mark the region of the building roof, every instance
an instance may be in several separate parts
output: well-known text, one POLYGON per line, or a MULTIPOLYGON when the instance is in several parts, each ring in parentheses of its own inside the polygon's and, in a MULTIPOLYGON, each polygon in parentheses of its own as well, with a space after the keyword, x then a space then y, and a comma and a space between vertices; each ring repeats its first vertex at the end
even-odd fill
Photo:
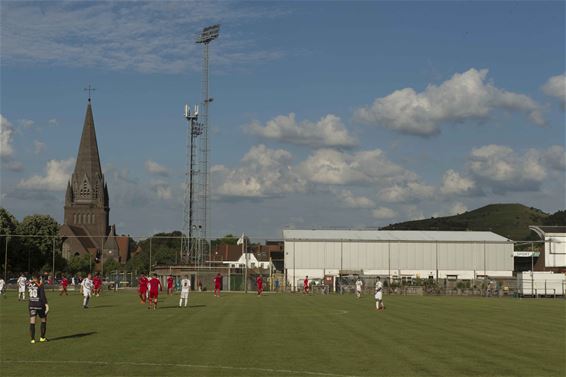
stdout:
POLYGON ((534 231, 543 239, 545 234, 566 234, 566 226, 529 226, 529 230, 530 229, 534 231))
POLYGON ((283 236, 285 241, 297 241, 301 240, 306 241, 368 241, 398 241, 421 242, 511 242, 511 240, 491 232, 483 231, 413 231, 395 230, 391 231, 379 230, 283 230, 283 236))

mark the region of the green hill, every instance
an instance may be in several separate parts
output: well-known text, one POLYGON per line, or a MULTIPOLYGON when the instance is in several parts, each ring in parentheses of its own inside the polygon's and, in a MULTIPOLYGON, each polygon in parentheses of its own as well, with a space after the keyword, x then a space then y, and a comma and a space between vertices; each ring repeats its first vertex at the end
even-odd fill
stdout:
POLYGON ((459 215, 404 222, 390 225, 383 228, 385 230, 451 230, 490 231, 513 240, 520 240, 537 239, 538 237, 533 238, 528 227, 530 225, 543 225, 549 215, 536 208, 528 207, 521 204, 492 204, 459 215))

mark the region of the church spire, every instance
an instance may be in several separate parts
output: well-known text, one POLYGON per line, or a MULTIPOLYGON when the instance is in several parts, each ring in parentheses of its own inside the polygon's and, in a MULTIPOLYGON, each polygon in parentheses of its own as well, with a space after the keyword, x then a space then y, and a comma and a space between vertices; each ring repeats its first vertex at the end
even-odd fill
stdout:
POLYGON ((81 182, 85 176, 86 176, 90 184, 94 184, 94 180, 102 178, 102 173, 96 136, 91 102, 89 101, 87 105, 83 129, 75 167, 74 174, 81 182))

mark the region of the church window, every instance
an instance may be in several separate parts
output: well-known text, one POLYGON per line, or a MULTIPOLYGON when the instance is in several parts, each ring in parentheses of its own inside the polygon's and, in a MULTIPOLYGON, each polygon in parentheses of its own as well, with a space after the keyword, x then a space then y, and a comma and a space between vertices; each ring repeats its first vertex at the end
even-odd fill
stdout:
POLYGON ((90 186, 86 178, 85 178, 81 186, 79 194, 81 199, 87 199, 89 198, 91 193, 90 188, 90 186))
POLYGON ((76 224, 77 224, 77 215, 75 212, 73 215, 73 223, 76 224))

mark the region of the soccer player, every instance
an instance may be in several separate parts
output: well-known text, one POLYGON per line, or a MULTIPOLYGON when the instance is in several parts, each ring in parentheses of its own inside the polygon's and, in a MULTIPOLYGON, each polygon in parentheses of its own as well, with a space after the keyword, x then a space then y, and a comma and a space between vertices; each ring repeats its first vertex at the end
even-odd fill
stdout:
POLYGON ((63 295, 63 292, 66 295, 68 295, 67 289, 68 283, 68 281, 66 277, 67 276, 63 276, 61 282, 61 288, 60 295, 63 295))
POLYGON ((154 310, 157 308, 158 298, 159 291, 162 291, 161 281, 157 278, 157 274, 154 273, 152 278, 150 279, 149 280, 149 302, 148 309, 149 309, 153 308, 154 310))
POLYGON ((144 273, 142 273, 138 281, 139 287, 140 304, 144 304, 146 303, 148 287, 149 280, 146 278, 144 273))
POLYGON ((258 296, 261 296, 263 291, 263 283, 262 276, 260 275, 258 275, 256 279, 257 288, 257 292, 258 296))
POLYGON ((24 275, 24 273, 21 273, 20 277, 17 279, 18 289, 18 301, 25 300, 25 292, 27 283, 27 279, 24 275))
POLYGON ((88 304, 91 296, 94 285, 93 280, 91 280, 92 276, 89 272, 86 278, 82 280, 81 285, 81 290, 83 294, 83 308, 86 309, 88 308, 88 304))
POLYGON ((33 275, 32 280, 28 285, 29 297, 30 332, 31 340, 31 344, 35 343, 35 329, 36 317, 39 317, 41 322, 41 335, 39 341, 42 342, 47 342, 46 333, 46 325, 49 308, 43 284, 40 279, 39 275, 33 275))
POLYGON ((381 281, 380 282, 380 278, 378 275, 375 288, 376 311, 377 310, 384 310, 385 308, 383 302, 383 295, 382 297, 383 291, 383 285, 381 281))
POLYGON ((170 274, 167 278, 167 294, 170 295, 173 293, 173 282, 174 280, 172 276, 170 274))
POLYGON ((362 293, 363 281, 358 277, 355 283, 356 287, 356 295, 358 299, 360 298, 362 293))
POLYGON ((303 283, 304 283, 304 294, 308 294, 309 292, 309 281, 308 276, 306 276, 303 283))
POLYGON ((217 275, 214 279, 214 286, 215 284, 214 292, 214 296, 216 297, 220 297, 221 286, 222 282, 222 275, 219 273, 217 273, 217 275))
POLYGON ((6 298, 4 290, 5 286, 5 280, 2 278, 0 278, 0 295, 3 295, 5 299, 6 298))
POLYGON ((184 302, 184 306, 186 307, 188 303, 189 293, 191 285, 191 282, 187 275, 181 281, 181 296, 179 302, 179 307, 183 306, 182 305, 183 300, 184 302))
POLYGON ((99 273, 97 273, 92 281, 93 281, 94 287, 94 293, 96 296, 100 296, 101 287, 102 285, 102 281, 100 277, 99 273))

